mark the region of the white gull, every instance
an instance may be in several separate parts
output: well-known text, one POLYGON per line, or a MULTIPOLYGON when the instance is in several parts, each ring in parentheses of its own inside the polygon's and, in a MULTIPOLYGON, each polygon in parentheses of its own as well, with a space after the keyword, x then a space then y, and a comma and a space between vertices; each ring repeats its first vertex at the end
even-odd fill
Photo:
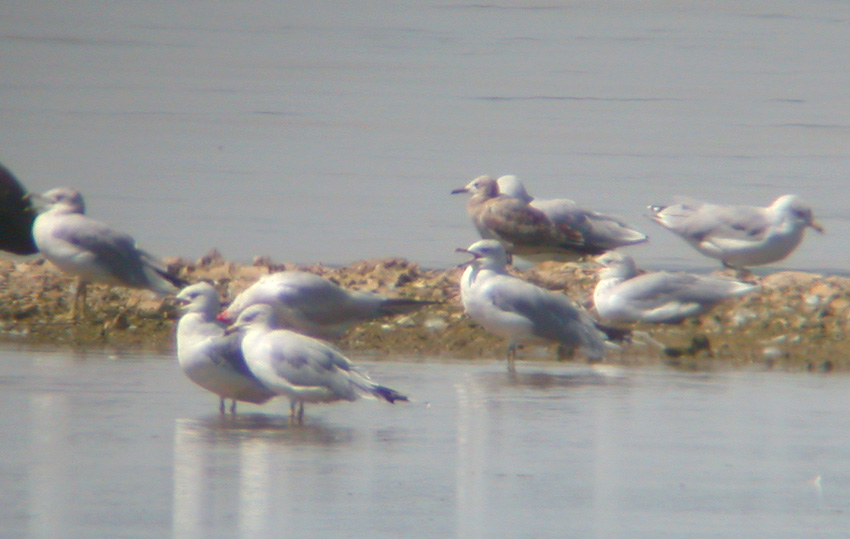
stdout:
POLYGON ((569 352, 580 349, 592 360, 601 360, 607 346, 606 337, 586 311, 564 295, 537 286, 507 273, 508 256, 503 245, 495 240, 481 240, 464 249, 457 250, 474 256, 462 275, 460 285, 462 303, 467 314, 488 331, 508 339, 508 369, 513 372, 517 348, 523 344, 546 344, 557 343, 569 352))
POLYGON ((253 374, 269 389, 290 399, 291 420, 296 423, 303 423, 304 402, 316 403, 342 400, 353 401, 361 397, 381 399, 391 403, 409 400, 396 391, 373 382, 368 376, 357 371, 353 364, 335 348, 324 342, 286 329, 276 329, 273 321, 274 311, 270 305, 258 304, 245 309, 227 332, 242 331, 242 350, 247 364, 253 374))
POLYGON ((667 206, 650 206, 652 220, 681 237, 702 254, 720 260, 724 266, 739 269, 777 262, 789 256, 802 240, 807 226, 823 233, 822 227, 814 221, 812 208, 795 195, 785 195, 777 198, 769 207, 717 205, 694 200, 683 200, 667 206))
POLYGON ((249 306, 257 304, 269 304, 275 309, 275 323, 313 337, 331 339, 339 337, 354 325, 371 319, 404 313, 421 307, 431 302, 404 298, 390 298, 376 293, 347 290, 315 274, 299 271, 283 271, 264 276, 238 295, 219 316, 220 320, 231 323, 249 306))
POLYGON ((33 236, 39 251, 62 271, 77 277, 77 285, 70 316, 76 320, 79 308, 85 309, 86 285, 93 282, 101 282, 113 285, 151 290, 160 295, 176 293, 179 286, 186 284, 178 278, 168 274, 167 269, 151 255, 137 248, 133 238, 85 215, 85 208, 82 195, 73 189, 62 187, 45 192, 41 197, 46 203, 46 207, 34 221, 33 236))
POLYGON ((176 334, 178 362, 188 378, 197 385, 219 396, 220 400, 219 411, 225 414, 225 399, 231 399, 230 411, 235 414, 237 400, 261 405, 276 395, 262 384, 249 370, 241 351, 241 336, 237 334, 225 335, 225 327, 216 320, 220 305, 218 294, 212 284, 200 282, 182 289, 176 296, 177 302, 183 306, 184 313, 178 321, 176 334))
POLYGON ((604 267, 599 274, 599 280, 594 291, 594 304, 601 317, 609 321, 625 322, 676 323, 706 312, 722 301, 752 292, 760 288, 756 285, 721 277, 703 276, 679 272, 653 272, 638 274, 633 258, 614 252, 609 252, 596 259, 604 267))

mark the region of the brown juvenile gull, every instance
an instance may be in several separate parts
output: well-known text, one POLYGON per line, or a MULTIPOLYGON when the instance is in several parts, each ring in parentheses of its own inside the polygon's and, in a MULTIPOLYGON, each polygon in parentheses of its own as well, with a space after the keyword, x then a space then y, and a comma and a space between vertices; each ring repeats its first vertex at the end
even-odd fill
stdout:
POLYGON ((451 194, 468 193, 472 195, 467 203, 467 211, 482 238, 499 240, 512 255, 535 260, 574 260, 586 255, 602 254, 606 249, 590 244, 580 230, 568 223, 556 223, 551 220, 541 211, 529 205, 527 201, 500 193, 497 181, 489 176, 479 176, 463 188, 453 190, 451 194))
POLYGON ((807 226, 823 233, 823 228, 814 221, 812 209, 796 195, 785 195, 777 198, 769 207, 717 205, 689 199, 665 206, 649 206, 652 213, 651 219, 682 238, 703 255, 720 260, 724 266, 741 270, 751 266, 765 265, 780 261, 789 256, 802 240, 807 226))
POLYGON ((85 209, 83 198, 78 191, 65 187, 60 187, 49 191, 40 196, 47 205, 34 221, 33 235, 40 252, 62 271, 77 277, 77 286, 71 310, 71 318, 77 320, 79 308, 85 313, 86 285, 93 282, 102 282, 112 285, 151 290, 160 295, 175 294, 179 287, 188 284, 167 272, 166 268, 153 256, 137 248, 132 237, 84 215, 85 209))
POLYGON ((529 196, 523 183, 514 175, 507 175, 497 178, 500 194, 514 197, 527 202, 531 207, 540 211, 556 226, 564 226, 579 232, 591 251, 605 251, 646 242, 648 238, 645 234, 633 229, 618 218, 582 208, 575 202, 569 199, 542 199, 529 196))

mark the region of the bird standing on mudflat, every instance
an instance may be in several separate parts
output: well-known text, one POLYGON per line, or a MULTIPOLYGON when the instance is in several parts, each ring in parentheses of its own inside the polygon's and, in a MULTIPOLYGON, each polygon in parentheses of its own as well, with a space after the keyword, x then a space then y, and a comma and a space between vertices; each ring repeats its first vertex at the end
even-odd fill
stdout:
POLYGON ((481 240, 464 249, 457 249, 474 257, 460 278, 461 298, 466 314, 490 332, 508 339, 508 370, 513 372, 517 349, 522 344, 546 344, 557 343, 569 352, 580 349, 592 360, 602 360, 606 347, 615 345, 607 343, 605 335, 586 311, 566 296, 540 287, 509 274, 506 268, 509 258, 503 245, 495 240, 481 240))
POLYGON ((33 227, 33 235, 39 251, 63 272, 77 277, 77 284, 71 310, 71 318, 77 320, 80 310, 85 313, 86 289, 87 283, 102 282, 111 285, 151 290, 160 295, 172 294, 187 283, 175 276, 169 274, 166 268, 153 256, 137 248, 133 238, 85 215, 85 207, 82 195, 78 191, 65 187, 59 187, 40 195, 47 205, 36 218, 33 227))
POLYGON ((767 265, 782 260, 791 254, 801 242, 806 228, 810 227, 822 233, 823 229, 814 219, 812 209, 796 195, 785 195, 778 198, 768 207, 719 205, 693 200, 684 200, 667 206, 650 206, 652 220, 679 236, 703 255, 720 260, 725 267, 741 270, 751 266, 767 265))
POLYGON ((594 304, 600 316, 606 320, 622 322, 677 323, 704 313, 723 301, 750 293, 758 289, 757 285, 742 282, 727 278, 697 275, 681 272, 651 272, 639 274, 632 258, 616 252, 609 252, 596 259, 603 267, 599 273, 599 279, 594 291, 594 304))
POLYGON ((587 251, 605 251, 646 242, 648 239, 646 235, 632 228, 618 218, 580 207, 577 203, 569 199, 542 199, 529 196, 523 183, 514 175, 505 175, 497 179, 499 190, 502 195, 510 196, 527 202, 531 208, 541 211, 555 226, 568 227, 579 232, 584 240, 587 251))
POLYGON ((377 318, 409 312, 433 302, 404 298, 390 298, 376 293, 347 290, 326 279, 312 273, 300 271, 283 271, 264 276, 238 295, 219 316, 220 321, 231 323, 247 308, 256 304, 267 304, 273 307, 275 314, 274 324, 317 338, 334 339, 339 337, 356 324, 377 318))

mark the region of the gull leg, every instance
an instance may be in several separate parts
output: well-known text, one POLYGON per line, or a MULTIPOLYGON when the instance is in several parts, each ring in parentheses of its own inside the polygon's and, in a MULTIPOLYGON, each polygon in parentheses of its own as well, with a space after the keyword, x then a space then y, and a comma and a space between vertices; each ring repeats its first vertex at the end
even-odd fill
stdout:
POLYGON ((220 397, 219 410, 221 415, 225 415, 226 411, 226 404, 225 399, 224 397, 220 397))
POLYGON ((237 403, 236 399, 232 399, 231 401, 230 412, 233 415, 237 414, 236 413, 237 403))
POLYGON ((78 276, 75 288, 70 314, 72 321, 77 321, 82 314, 82 318, 86 318, 86 301, 87 283, 78 276))
POLYGON ((290 423, 295 424, 302 425, 303 423, 304 404, 303 401, 293 400, 290 401, 290 423))
POLYGON ((508 347, 507 360, 507 364, 508 372, 512 373, 516 372, 515 367, 515 361, 517 353, 517 347, 516 343, 511 343, 508 347))

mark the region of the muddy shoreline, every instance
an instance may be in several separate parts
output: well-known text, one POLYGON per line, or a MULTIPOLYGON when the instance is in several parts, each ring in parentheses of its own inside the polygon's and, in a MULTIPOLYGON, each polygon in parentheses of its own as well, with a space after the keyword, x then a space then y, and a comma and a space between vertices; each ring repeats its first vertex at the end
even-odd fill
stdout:
MULTIPOLYGON (((668 348, 636 343, 609 355, 607 362, 623 364, 665 363, 686 368, 706 368, 718 364, 821 371, 850 369, 850 278, 812 273, 781 271, 761 278, 762 291, 725 303, 701 317, 673 326, 643 325, 634 326, 668 348)), ((314 272, 348 288, 375 291, 389 296, 417 298, 436 302, 414 313, 370 322, 355 328, 336 343, 344 352, 371 355, 377 358, 405 357, 468 358, 504 358, 505 341, 489 334, 464 315, 458 296, 459 269, 426 270, 404 259, 392 258, 365 260, 342 267, 284 264, 262 257, 247 265, 227 261, 214 251, 194 262, 174 258, 167 260, 170 268, 188 281, 206 280, 214 283, 225 303, 264 274, 292 268, 314 272)), ((95 285, 89 286, 87 320, 73 325, 68 318, 73 281, 41 259, 1 259, 0 264, 0 341, 83 349, 132 350, 172 354, 174 350, 174 326, 179 314, 172 298, 159 299, 149 292, 95 285)), ((544 264, 515 273, 548 289, 562 291, 577 301, 587 304, 595 282, 594 264, 544 264)), ((521 357, 556 360, 555 349, 525 349, 521 357)))

